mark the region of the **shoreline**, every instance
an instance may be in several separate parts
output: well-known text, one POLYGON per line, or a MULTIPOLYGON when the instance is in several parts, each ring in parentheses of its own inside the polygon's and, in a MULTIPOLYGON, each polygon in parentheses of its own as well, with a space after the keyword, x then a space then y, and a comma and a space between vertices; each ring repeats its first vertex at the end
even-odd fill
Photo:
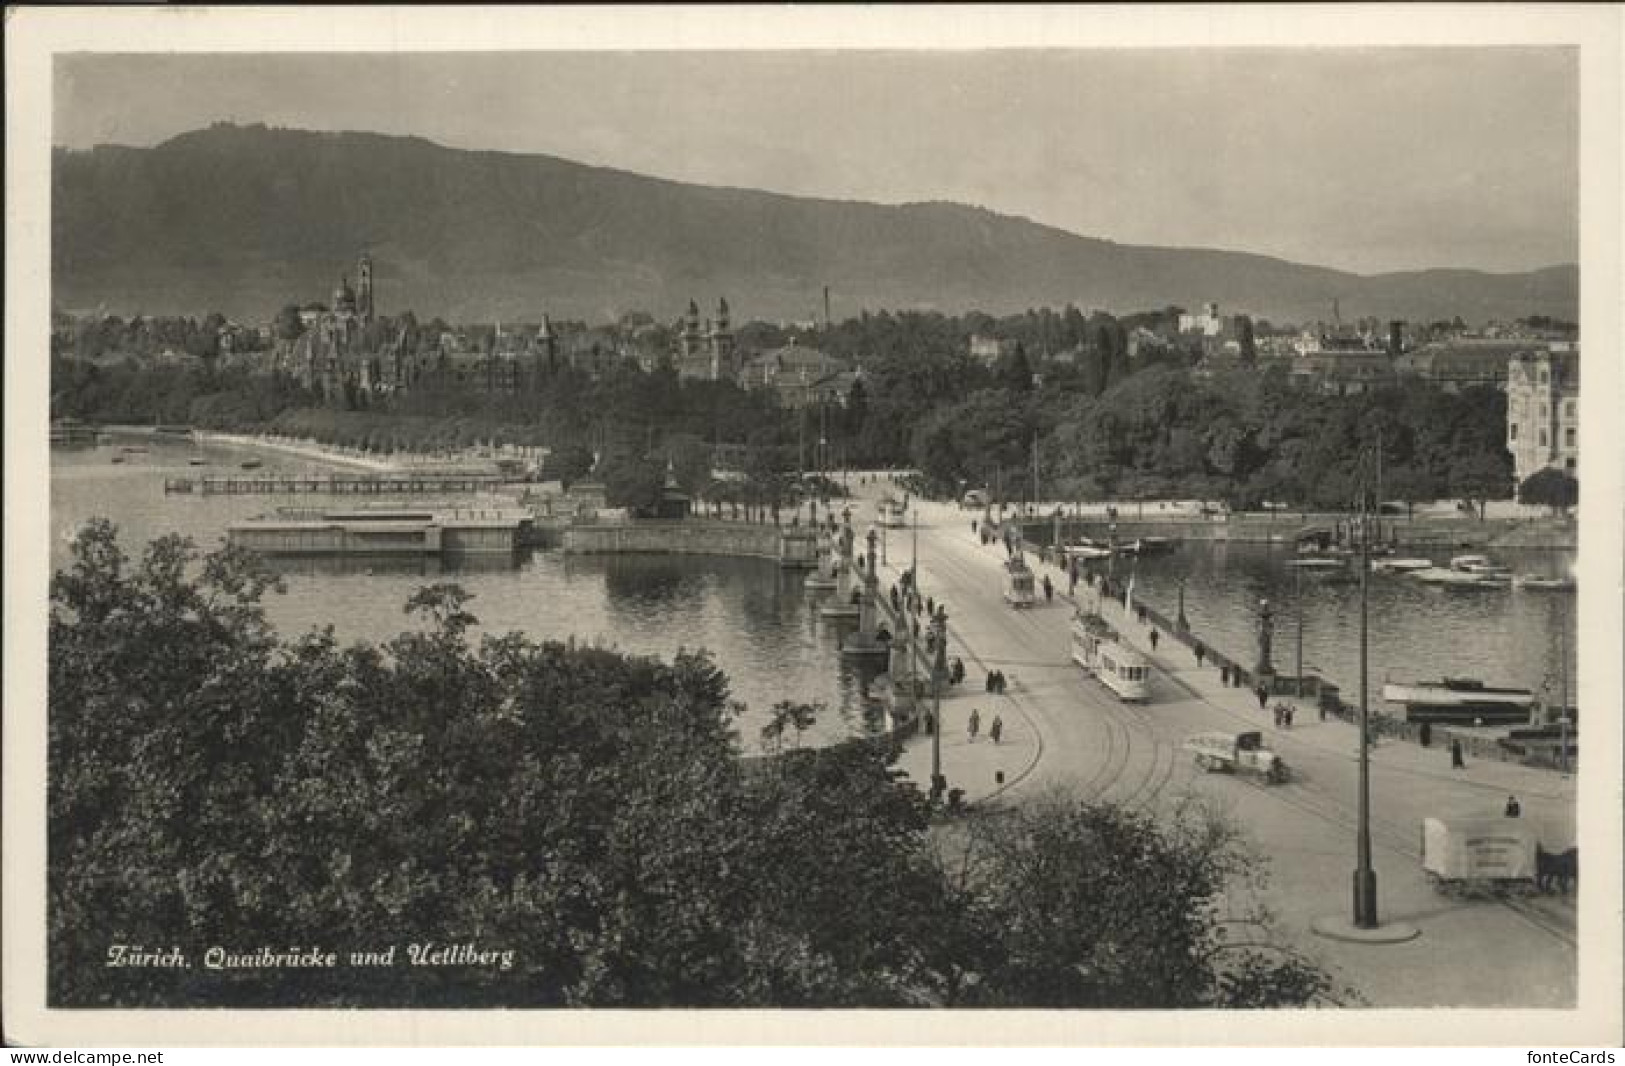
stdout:
POLYGON ((298 439, 265 437, 204 430, 193 430, 199 443, 210 443, 274 451, 279 453, 382 473, 409 472, 414 466, 403 462, 381 459, 353 453, 326 445, 309 438, 298 439))

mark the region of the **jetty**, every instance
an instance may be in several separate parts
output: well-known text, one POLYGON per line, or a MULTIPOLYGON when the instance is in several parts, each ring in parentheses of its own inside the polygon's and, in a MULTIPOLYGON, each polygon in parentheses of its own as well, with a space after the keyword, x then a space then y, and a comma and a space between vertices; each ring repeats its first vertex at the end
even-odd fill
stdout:
POLYGON ((325 475, 262 475, 246 477, 165 478, 165 494, 232 495, 364 495, 371 496, 472 494, 494 492, 513 480, 501 474, 457 473, 413 474, 363 476, 325 475))
POLYGON ((417 508, 398 506, 364 506, 346 509, 282 508, 272 514, 230 524, 227 529, 227 543, 267 555, 343 556, 366 555, 513 554, 532 521, 530 511, 514 506, 482 507, 446 506, 417 508))

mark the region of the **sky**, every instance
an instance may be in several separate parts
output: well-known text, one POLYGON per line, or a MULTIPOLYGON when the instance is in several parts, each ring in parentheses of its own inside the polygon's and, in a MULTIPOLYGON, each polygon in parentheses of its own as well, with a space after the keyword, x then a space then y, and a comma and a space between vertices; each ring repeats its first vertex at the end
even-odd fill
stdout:
POLYGON ((1579 103, 1577 53, 1564 47, 1011 50, 968 51, 592 52, 68 55, 57 58, 52 143, 76 149, 104 143, 146 146, 217 121, 416 135, 453 147, 546 154, 688 182, 764 189, 796 195, 884 202, 955 200, 1120 243, 1237 249, 1364 273, 1443 267, 1519 271, 1578 260, 1579 103))

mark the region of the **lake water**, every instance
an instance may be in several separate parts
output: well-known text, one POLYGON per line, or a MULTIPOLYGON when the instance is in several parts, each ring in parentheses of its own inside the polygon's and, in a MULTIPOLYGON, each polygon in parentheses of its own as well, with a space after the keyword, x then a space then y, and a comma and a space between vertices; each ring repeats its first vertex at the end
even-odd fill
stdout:
MULTIPOLYGON (((720 557, 574 556, 539 551, 514 563, 483 561, 444 567, 437 561, 285 560, 277 565, 287 576, 287 594, 267 599, 267 614, 286 635, 331 623, 341 640, 384 641, 407 626, 402 607, 413 591, 432 580, 454 580, 476 596, 470 605, 485 632, 523 631, 532 637, 597 641, 630 652, 668 657, 681 648, 706 647, 730 678, 733 695, 751 708, 738 727, 743 745, 753 748, 769 707, 783 698, 821 702, 829 708, 808 740, 828 740, 862 730, 859 678, 837 652, 841 629, 819 620, 797 572, 783 572, 771 561, 720 557)), ((1562 635, 1566 627, 1571 701, 1575 690, 1574 593, 1502 589, 1441 589, 1398 575, 1373 574, 1370 587, 1370 681, 1373 705, 1379 706, 1382 680, 1465 675, 1560 696, 1562 635)), ((206 548, 220 544, 227 523, 288 504, 320 502, 331 497, 164 496, 163 478, 232 472, 248 453, 236 447, 159 441, 121 465, 111 464, 115 448, 52 449, 52 562, 62 566, 75 528, 94 515, 113 518, 131 549, 164 532, 183 532, 206 548), (209 459, 207 468, 187 465, 193 455, 209 459)), ((1179 581, 1186 581, 1186 612, 1196 634, 1233 657, 1250 662, 1256 648, 1258 600, 1269 598, 1276 615, 1273 656, 1278 671, 1294 670, 1297 616, 1291 551, 1282 545, 1189 543, 1170 555, 1148 557, 1134 564, 1136 597, 1172 617, 1177 609, 1179 581)), ((1339 684, 1350 701, 1358 699, 1359 585, 1303 574, 1304 666, 1339 684)), ((1519 573, 1564 574, 1574 564, 1573 552, 1511 551, 1489 553, 1519 573)), ((264 472, 331 472, 333 466, 266 451, 264 472)), ((1125 577, 1129 568, 1118 560, 1115 576, 1125 577)))
MULTIPOLYGON (((1193 631, 1211 646, 1250 666, 1258 649, 1259 600, 1269 600, 1275 618, 1271 658, 1279 673, 1295 671, 1298 624, 1297 593, 1301 582, 1304 668, 1340 685, 1345 700, 1356 703, 1359 693, 1360 591, 1355 568, 1336 578, 1294 572, 1290 545, 1213 543, 1187 544, 1169 555, 1149 556, 1131 567, 1115 562, 1119 580, 1135 571, 1135 598, 1174 618, 1178 608, 1180 579, 1186 581, 1185 610, 1193 631)), ((1372 573, 1369 581, 1368 674, 1372 705, 1380 710, 1383 680, 1436 680, 1445 675, 1477 677, 1492 684, 1544 689, 1553 705, 1562 697, 1561 652, 1566 640, 1570 703, 1575 702, 1575 593, 1507 588, 1458 588, 1434 586, 1397 574, 1372 573)), ((1490 550, 1491 558, 1521 574, 1567 574, 1576 559, 1572 551, 1490 550)), ((1448 554, 1434 560, 1447 566, 1448 554)))
MULTIPOLYGON (((267 616, 287 636, 331 623, 341 641, 382 642, 410 626, 402 606, 417 588, 434 581, 454 581, 475 595, 469 607, 485 632, 521 631, 536 640, 574 638, 668 659, 681 648, 706 648, 729 677, 732 695, 749 706, 737 726, 743 748, 755 748, 769 708, 781 698, 823 702, 828 709, 806 739, 815 743, 863 731, 859 677, 837 652, 843 630, 819 620, 798 571, 782 571, 772 561, 721 557, 575 556, 537 551, 514 562, 478 559, 456 566, 433 560, 280 560, 276 568, 286 575, 287 594, 266 597, 267 616)), ((52 565, 64 565, 75 530, 86 520, 99 515, 117 522, 126 551, 134 553, 149 539, 172 531, 192 537, 204 549, 220 546, 227 523, 284 506, 343 501, 334 497, 164 495, 163 479, 233 473, 249 452, 231 446, 143 440, 152 450, 113 465, 117 447, 51 449, 52 565), (209 460, 204 468, 188 465, 194 455, 209 460)), ((267 451, 260 473, 329 473, 339 467, 267 451)))

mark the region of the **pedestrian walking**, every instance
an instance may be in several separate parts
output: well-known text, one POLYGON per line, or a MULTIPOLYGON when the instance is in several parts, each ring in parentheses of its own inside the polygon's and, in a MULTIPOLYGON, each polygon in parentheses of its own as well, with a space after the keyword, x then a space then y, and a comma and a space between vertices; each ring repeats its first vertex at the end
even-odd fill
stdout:
POLYGON ((1206 652, 1205 646, 1201 642, 1197 642, 1194 646, 1194 655, 1198 665, 1200 668, 1204 663, 1206 652))
POLYGON ((1289 704, 1284 707, 1284 718, 1285 726, 1289 731, 1292 727, 1293 723, 1295 708, 1289 704))
POLYGON ((1268 691, 1261 685, 1255 689, 1255 695, 1257 699, 1260 711, 1263 710, 1268 700, 1268 691))
POLYGON ((973 709, 968 722, 968 735, 971 742, 975 741, 980 728, 980 719, 979 710, 973 709))
POLYGON ((1154 627, 1149 634, 1149 640, 1152 651, 1156 652, 1159 641, 1159 633, 1154 627))
POLYGON ((995 744, 1000 744, 1003 731, 1003 726, 1002 717, 996 715, 991 724, 989 732, 989 736, 995 744))
POLYGON ((1049 575, 1044 574, 1042 585, 1047 604, 1053 602, 1054 587, 1049 575))
POLYGON ((1423 748, 1427 748, 1431 746, 1432 734, 1431 723, 1425 721, 1419 726, 1418 736, 1419 742, 1423 748))
POLYGON ((995 690, 995 672, 990 670, 987 673, 985 683, 985 690, 987 694, 993 694, 995 690))
POLYGON ((971 528, 974 536, 978 531, 978 520, 973 519, 971 523, 971 528))
POLYGON ((1464 769, 1465 765, 1462 746, 1460 740, 1452 738, 1450 749, 1452 769, 1464 769))
POLYGON ((1069 586, 1068 595, 1075 596, 1078 577, 1075 567, 1069 573, 1069 586))
POLYGON ((1276 728, 1282 727, 1282 713, 1280 705, 1278 704, 1272 708, 1273 723, 1276 728))
POLYGON ((965 676, 965 669, 962 661, 959 657, 955 657, 952 661, 950 671, 951 683, 956 685, 962 682, 965 676))
POLYGON ((1521 816, 1521 806, 1515 795, 1509 795, 1505 805, 1504 812, 1505 816, 1509 818, 1517 818, 1521 816))
POLYGON ((935 730, 935 720, 934 715, 928 711, 924 715, 924 723, 925 731, 928 736, 934 734, 935 730))
POLYGON ((994 692, 998 695, 1003 695, 1006 690, 1007 684, 1005 676, 1001 669, 995 672, 995 683, 994 692))
POLYGON ((1327 720, 1328 712, 1328 708, 1323 698, 1318 707, 1320 721, 1324 722, 1327 720))
POLYGON ((936 615, 934 598, 928 596, 926 600, 927 615, 931 617, 936 615))
MULTIPOLYGON (((1230 683, 1229 668, 1226 666, 1221 665, 1221 684, 1226 687, 1228 687, 1230 683)), ((1198 662, 1200 666, 1200 657, 1198 657, 1198 662)))

